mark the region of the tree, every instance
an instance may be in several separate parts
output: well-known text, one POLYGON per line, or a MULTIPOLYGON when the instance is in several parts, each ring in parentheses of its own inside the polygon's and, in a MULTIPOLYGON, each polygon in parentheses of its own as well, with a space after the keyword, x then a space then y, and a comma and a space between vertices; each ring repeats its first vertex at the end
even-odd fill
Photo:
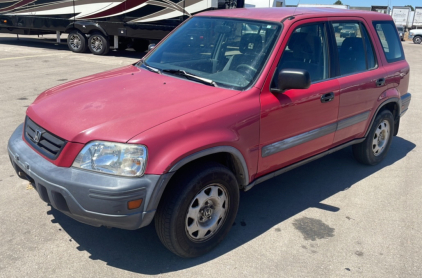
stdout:
POLYGON ((337 0, 334 4, 335 5, 343 5, 342 1, 341 0, 337 0))
POLYGON ((415 11, 414 10, 413 6, 409 5, 405 5, 405 7, 410 7, 411 11, 415 11))

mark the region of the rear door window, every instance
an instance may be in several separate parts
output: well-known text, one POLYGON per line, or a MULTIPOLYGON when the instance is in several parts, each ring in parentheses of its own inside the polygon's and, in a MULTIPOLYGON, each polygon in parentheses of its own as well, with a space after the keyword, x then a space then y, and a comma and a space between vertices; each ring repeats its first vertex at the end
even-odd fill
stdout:
POLYGON ((331 22, 335 36, 335 40, 339 63, 340 75, 347 75, 366 71, 375 68, 377 66, 372 43, 364 26, 358 22, 351 22, 331 22))
POLYGON ((405 59, 404 54, 400 40, 393 21, 374 21, 373 24, 376 31, 379 39, 381 43, 387 62, 391 63, 405 59))

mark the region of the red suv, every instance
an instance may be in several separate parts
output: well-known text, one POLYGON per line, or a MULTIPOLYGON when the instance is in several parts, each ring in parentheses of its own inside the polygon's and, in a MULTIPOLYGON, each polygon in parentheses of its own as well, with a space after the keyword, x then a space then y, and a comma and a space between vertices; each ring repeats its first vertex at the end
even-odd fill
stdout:
POLYGON ((360 163, 375 165, 384 159, 398 130, 401 117, 408 108, 411 98, 408 92, 409 70, 396 29, 391 17, 382 13, 332 9, 282 8, 242 9, 211 11, 194 16, 175 30, 137 64, 76 80, 50 89, 41 94, 27 110, 25 122, 17 128, 9 140, 8 149, 13 166, 20 177, 29 180, 36 189, 41 199, 72 218, 91 225, 135 229, 148 225, 154 218, 158 236, 166 247, 179 256, 194 257, 206 253, 222 241, 232 226, 238 209, 240 190, 247 190, 268 179, 342 148, 353 145, 353 154, 360 163), (345 30, 354 30, 354 34, 345 36, 345 30))

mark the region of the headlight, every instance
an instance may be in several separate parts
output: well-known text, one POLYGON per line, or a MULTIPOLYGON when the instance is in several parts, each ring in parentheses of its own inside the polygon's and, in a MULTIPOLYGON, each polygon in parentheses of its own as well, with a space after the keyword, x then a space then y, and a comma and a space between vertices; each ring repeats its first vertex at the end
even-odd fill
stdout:
POLYGON ((88 170, 123 176, 138 177, 143 175, 146 167, 147 155, 147 149, 144 145, 139 145, 118 143, 98 141, 94 141, 87 144, 77 156, 72 166, 88 170))

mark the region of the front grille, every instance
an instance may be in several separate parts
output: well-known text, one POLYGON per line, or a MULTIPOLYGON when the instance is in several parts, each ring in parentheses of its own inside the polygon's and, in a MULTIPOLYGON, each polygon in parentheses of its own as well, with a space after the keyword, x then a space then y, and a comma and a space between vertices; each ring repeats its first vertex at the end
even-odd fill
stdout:
POLYGON ((51 159, 54 160, 58 157, 61 151, 64 147, 66 145, 67 141, 53 134, 39 126, 28 117, 26 117, 24 135, 25 133, 25 138, 27 142, 42 154, 51 159))

